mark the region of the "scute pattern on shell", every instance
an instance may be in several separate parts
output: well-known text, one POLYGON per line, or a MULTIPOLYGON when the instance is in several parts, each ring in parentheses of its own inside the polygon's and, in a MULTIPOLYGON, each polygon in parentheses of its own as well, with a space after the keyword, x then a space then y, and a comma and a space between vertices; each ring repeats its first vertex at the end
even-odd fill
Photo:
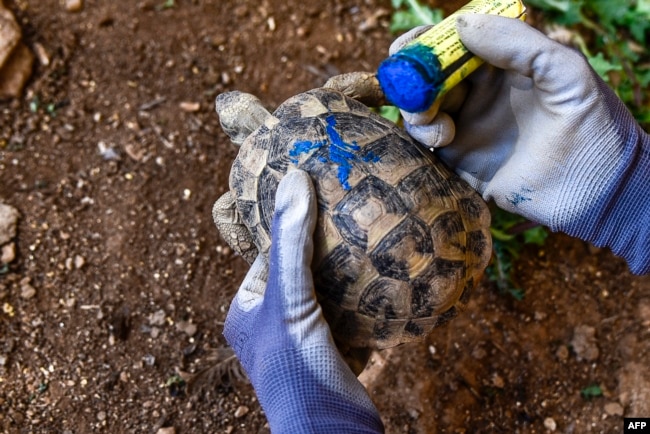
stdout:
POLYGON ((435 327, 449 320, 467 301, 470 291, 486 266, 491 252, 489 229, 490 216, 486 205, 472 189, 394 124, 370 111, 366 106, 335 91, 316 89, 288 99, 273 114, 280 122, 262 126, 244 141, 231 173, 230 185, 243 220, 251 232, 261 253, 267 253, 270 246, 270 228, 277 185, 286 171, 296 166, 311 174, 318 196, 319 217, 315 235, 315 249, 312 267, 319 300, 336 339, 347 346, 385 348, 405 342, 421 339, 435 327))

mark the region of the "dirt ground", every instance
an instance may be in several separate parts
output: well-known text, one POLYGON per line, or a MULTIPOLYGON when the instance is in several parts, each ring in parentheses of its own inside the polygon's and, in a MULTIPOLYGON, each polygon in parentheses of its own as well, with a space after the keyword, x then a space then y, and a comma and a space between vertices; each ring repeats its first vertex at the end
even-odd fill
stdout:
MULTIPOLYGON (((32 77, 21 99, 0 102, 0 201, 20 210, 15 260, 0 272, 0 429, 7 433, 253 433, 270 431, 250 385, 235 383, 188 392, 182 382, 210 364, 216 350, 226 345, 221 333, 229 302, 248 268, 244 260, 233 255, 217 234, 210 217, 212 202, 225 191, 229 167, 237 152, 220 129, 212 104, 216 93, 234 89, 256 93, 270 108, 340 72, 375 69, 393 38, 387 29, 391 3, 383 0, 309 2, 294 0, 150 0, 86 1, 82 12, 71 13, 57 0, 12 0, 4 2, 16 15, 29 48, 42 47, 50 63, 36 62, 32 77)), ((362 378, 381 413, 388 433, 466 433, 622 432, 623 416, 650 417, 650 277, 632 276, 621 258, 558 233, 543 247, 525 249, 514 273, 526 296, 521 301, 500 293, 486 280, 475 290, 469 310, 422 342, 376 353, 362 378), (580 393, 598 385, 603 394, 589 398, 580 393)), ((462 2, 447 2, 443 5, 448 12, 462 2)))

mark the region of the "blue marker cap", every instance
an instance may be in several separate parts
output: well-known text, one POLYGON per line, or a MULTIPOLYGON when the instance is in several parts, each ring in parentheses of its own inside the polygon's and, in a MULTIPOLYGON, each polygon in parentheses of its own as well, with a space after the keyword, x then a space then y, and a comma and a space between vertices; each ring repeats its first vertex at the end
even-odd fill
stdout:
POLYGON ((435 100, 439 93, 442 81, 442 73, 439 61, 436 55, 428 47, 416 43, 401 50, 383 61, 378 68, 377 78, 388 101, 403 110, 414 113, 426 111, 435 100))

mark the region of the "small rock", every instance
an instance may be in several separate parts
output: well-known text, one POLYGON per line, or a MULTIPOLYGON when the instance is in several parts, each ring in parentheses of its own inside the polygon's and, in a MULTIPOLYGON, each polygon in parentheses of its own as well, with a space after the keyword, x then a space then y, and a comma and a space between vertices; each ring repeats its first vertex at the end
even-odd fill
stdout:
POLYGON ((0 71, 0 98, 16 98, 20 96, 24 86, 31 75, 34 59, 34 55, 26 45, 20 43, 13 51, 5 64, 0 71))
POLYGON ((558 359, 563 362, 567 360, 569 356, 569 352, 568 348, 564 345, 562 345, 557 349, 555 354, 558 359))
POLYGON ((474 359, 478 360, 482 360, 487 354, 486 350, 481 346, 476 346, 472 351, 471 355, 474 359))
POLYGON ((622 406, 617 402, 611 402, 606 404, 605 403, 604 409, 605 413, 611 416, 623 416, 624 410, 622 406))
POLYGON ((12 52, 19 42, 21 37, 21 30, 12 13, 3 6, 2 2, 0 2, 0 68, 4 65, 12 52))
POLYGON ((40 43, 36 42, 33 46, 36 56, 39 62, 42 66, 48 66, 50 63, 50 56, 45 47, 40 43))
POLYGON ((143 359, 146 365, 150 366, 154 366, 155 365, 156 357, 150 354, 145 354, 147 355, 143 356, 143 359))
POLYGON ((105 420, 107 416, 106 412, 102 411, 101 411, 97 413, 97 418, 99 421, 103 421, 105 420))
POLYGON ((166 315, 163 309, 157 311, 149 316, 149 324, 155 326, 163 326, 165 323, 165 317, 166 315))
POLYGON ((197 112, 200 110, 200 103, 196 102, 189 102, 185 101, 187 102, 181 102, 179 105, 180 109, 186 112, 192 113, 197 112))
POLYGON ((32 299, 36 294, 36 290, 30 283, 26 282, 22 284, 21 285, 21 292, 20 294, 21 298, 26 299, 24 300, 32 299))
POLYGON ((249 413, 249 408, 246 406, 242 405, 238 407, 234 414, 235 419, 236 418, 240 418, 244 416, 249 413))
POLYGON ((492 377, 492 382, 493 386, 498 387, 496 388, 502 389, 505 387, 505 383, 504 379, 499 375, 500 374, 494 373, 492 377))
POLYGON ((174 427, 162 427, 157 430, 156 434, 175 434, 176 432, 174 427))
POLYGON ((650 326, 650 299, 644 299, 642 300, 641 300, 638 306, 638 316, 644 326, 650 326))
POLYGON ((111 161, 117 161, 121 159, 120 154, 116 151, 114 147, 108 146, 105 142, 101 141, 98 144, 98 151, 101 156, 104 160, 111 161))
POLYGON ((550 417, 544 419, 544 425, 546 429, 552 432, 553 432, 557 429, 557 425, 554 419, 550 417))
POLYGON ((0 354, 0 366, 4 367, 5 365, 6 367, 8 356, 4 354, 0 354))
POLYGON ((178 330, 183 332, 189 336, 191 337, 195 335, 197 331, 197 327, 196 324, 194 324, 188 321, 180 321, 176 323, 176 326, 178 330))
POLYGON ((599 350, 596 344, 595 329, 596 328, 584 325, 579 325, 574 330, 574 335, 571 344, 579 360, 594 361, 599 357, 599 350))
POLYGON ((19 215, 19 212, 14 208, 8 205, 0 203, 0 245, 7 243, 13 239, 16 235, 16 227, 19 215))
POLYGON ((8 264, 14 261, 15 257, 15 244, 12 242, 2 246, 0 254, 0 264, 8 264))
POLYGON ((74 265, 76 269, 78 269, 82 268, 85 264, 85 260, 82 256, 78 255, 75 255, 74 261, 74 265))
POLYGON ((78 12, 82 10, 83 8, 83 0, 65 0, 65 9, 69 12, 78 12))

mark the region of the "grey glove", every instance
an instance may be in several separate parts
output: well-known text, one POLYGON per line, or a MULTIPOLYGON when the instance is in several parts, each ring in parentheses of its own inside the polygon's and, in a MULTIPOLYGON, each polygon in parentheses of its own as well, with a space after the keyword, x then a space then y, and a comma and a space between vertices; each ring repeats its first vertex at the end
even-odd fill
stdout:
POLYGON ((488 200, 493 200, 502 208, 548 226, 553 230, 562 231, 602 246, 608 246, 628 260, 635 272, 650 272, 650 140, 612 90, 600 79, 580 53, 558 43, 521 21, 498 16, 467 14, 457 18, 457 28, 467 48, 488 63, 472 74, 458 87, 447 94, 440 109, 447 112, 443 115, 436 106, 426 113, 405 115, 406 128, 415 139, 436 150, 436 154, 488 200), (453 119, 455 130, 449 126, 449 119, 453 119))
POLYGON ((316 193, 306 172, 296 170, 287 173, 279 184, 276 195, 276 206, 272 226, 272 244, 268 260, 259 254, 231 304, 224 329, 224 335, 235 351, 254 387, 274 433, 330 432, 367 433, 384 432, 377 410, 366 392, 338 351, 316 298, 310 267, 313 250, 312 234, 317 220, 316 193))

